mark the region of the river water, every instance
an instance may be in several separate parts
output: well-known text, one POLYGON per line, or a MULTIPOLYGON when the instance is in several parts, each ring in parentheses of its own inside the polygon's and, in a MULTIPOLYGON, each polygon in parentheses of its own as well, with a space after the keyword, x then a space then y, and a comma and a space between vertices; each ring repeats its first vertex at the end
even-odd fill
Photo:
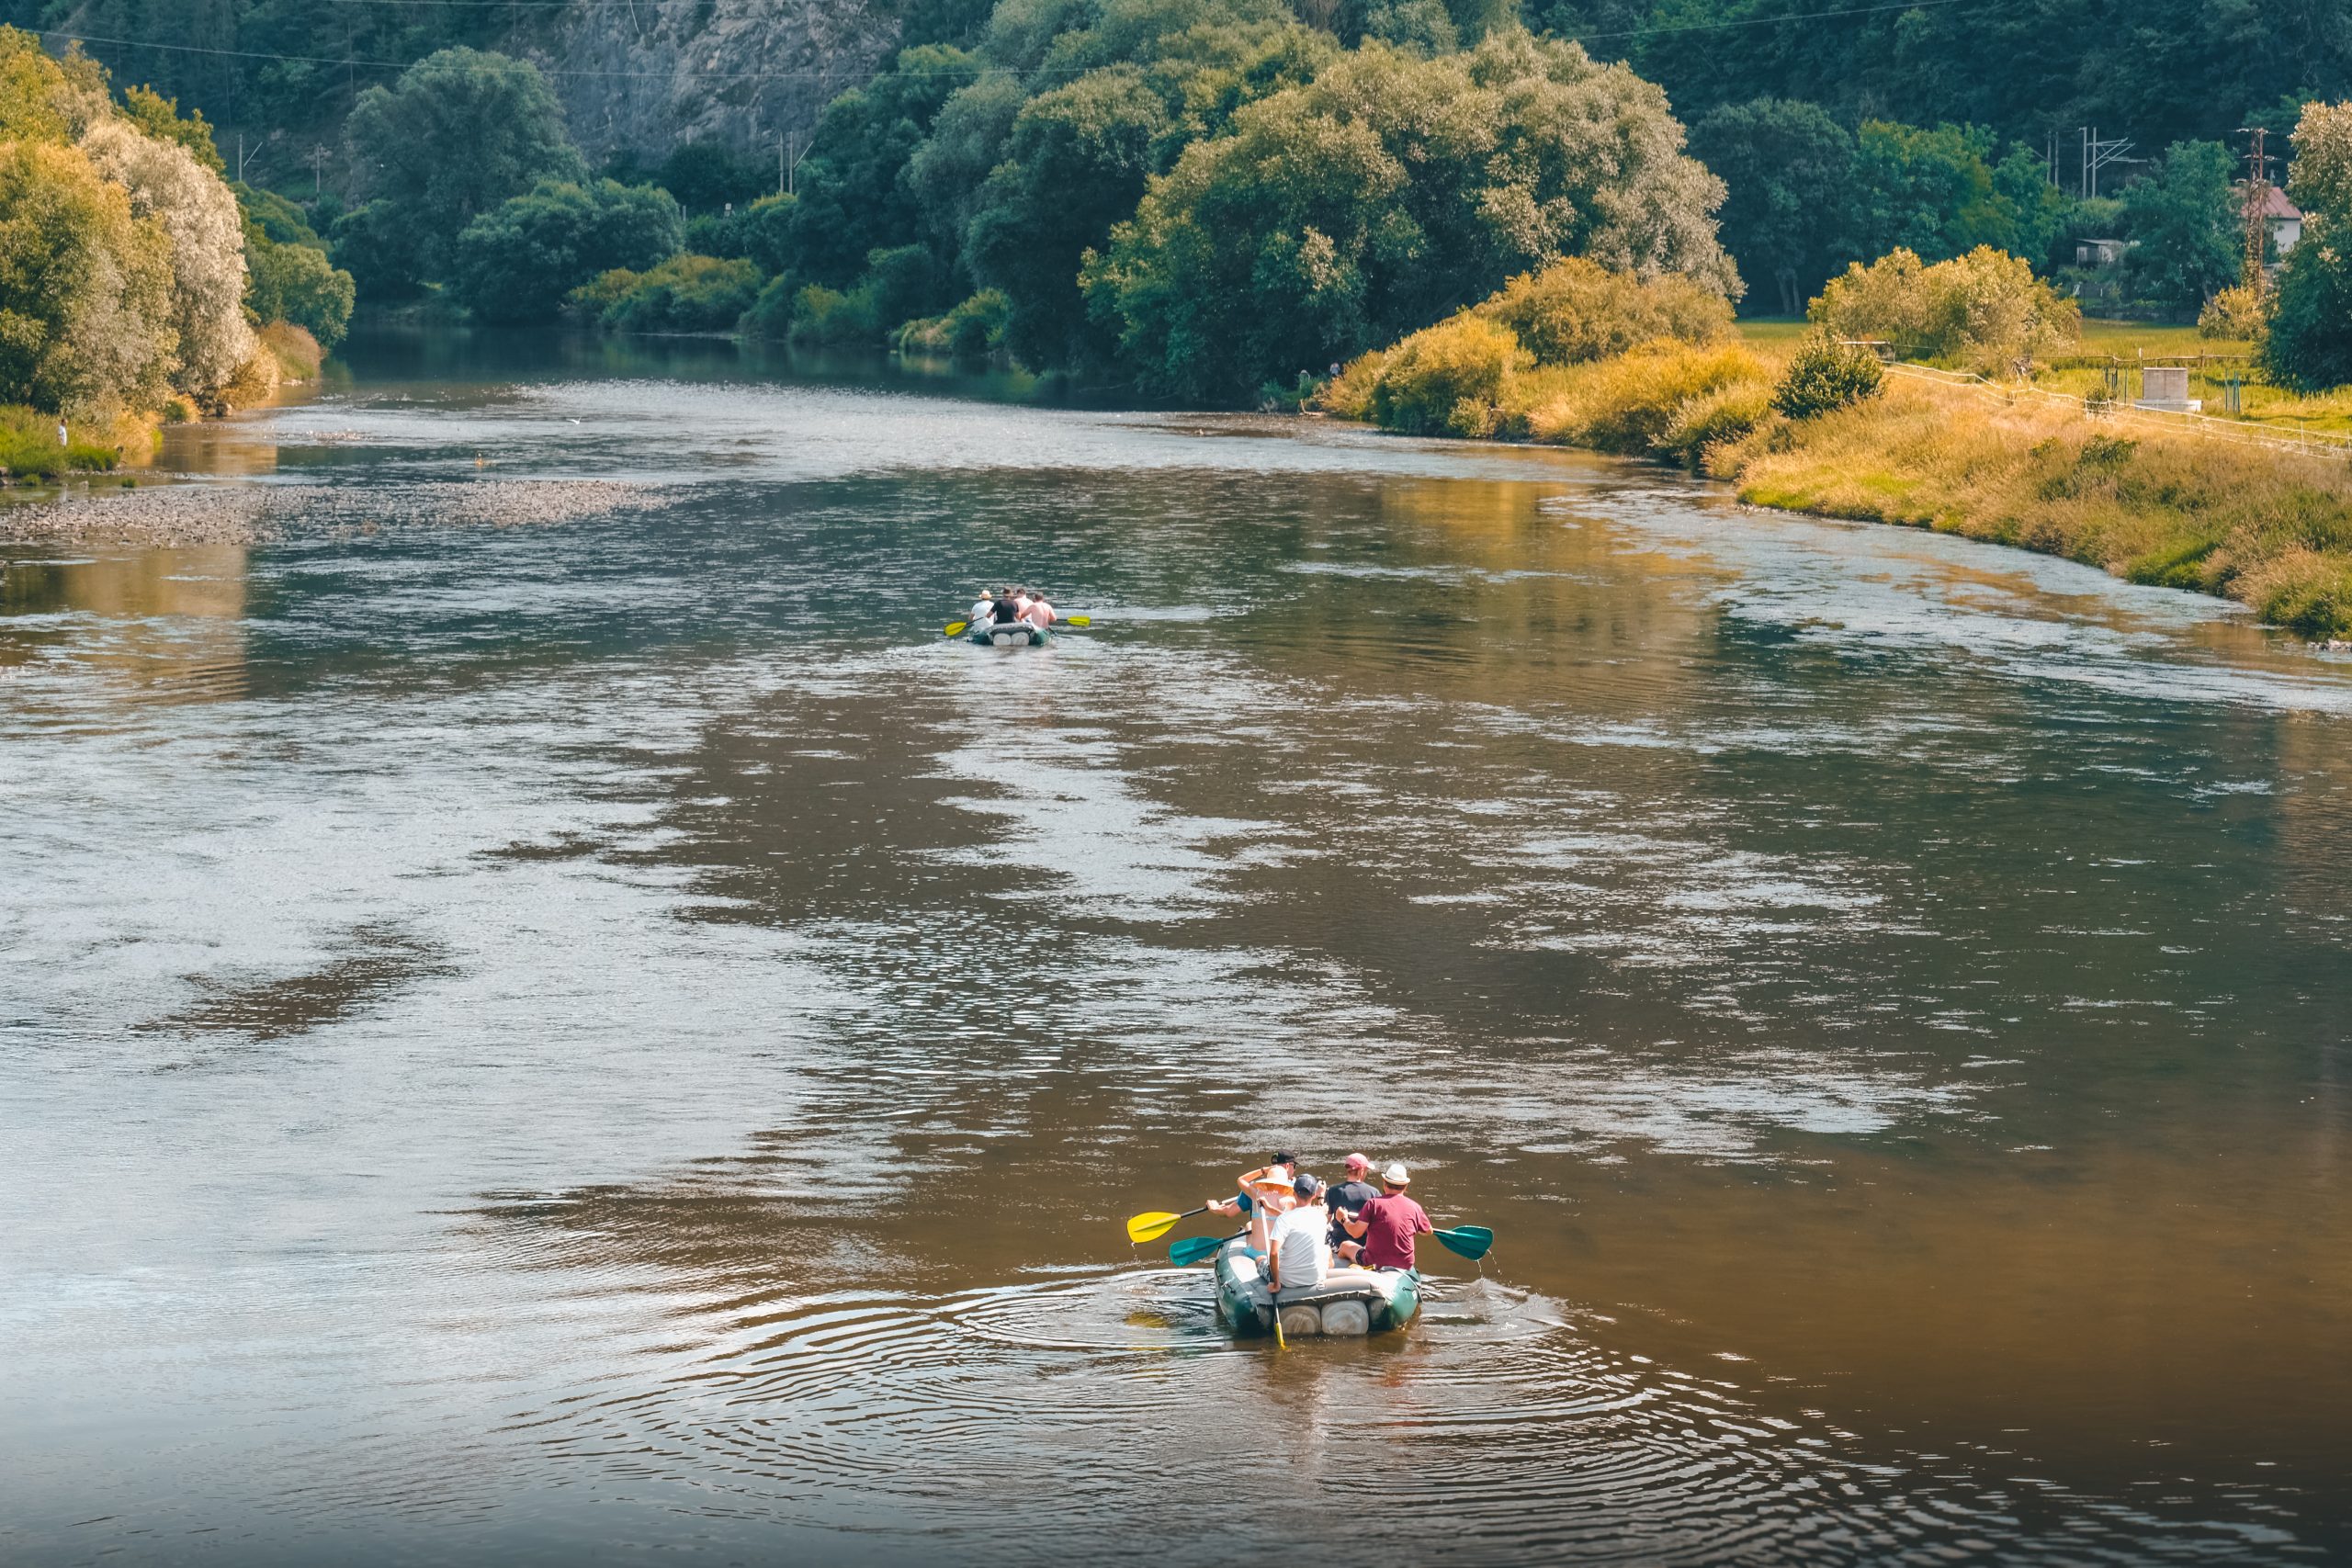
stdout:
POLYGON ((724 348, 381 339, 317 398, 175 436, 165 466, 277 487, 288 522, 261 546, 0 549, 1 1178, 0 1559, 242 1562, 1236 1560, 1698 1562, 2290 1561, 2352 1554, 2352 665, 2287 647, 2225 605, 1962 540, 1754 513, 1678 476, 1568 455, 1399 441, 1309 422, 1067 411, 763 375, 724 348), (1408 1161, 1433 1214, 1499 1233, 1482 1269, 1430 1247, 1427 1315, 1402 1336, 1269 1347, 1219 1333, 1205 1276, 1125 1241, 1128 1213, 1191 1207, 1279 1145, 1327 1175, 1351 1148, 1408 1161), (984 582, 1035 581, 1096 624, 1039 652, 978 649, 938 635, 984 582))

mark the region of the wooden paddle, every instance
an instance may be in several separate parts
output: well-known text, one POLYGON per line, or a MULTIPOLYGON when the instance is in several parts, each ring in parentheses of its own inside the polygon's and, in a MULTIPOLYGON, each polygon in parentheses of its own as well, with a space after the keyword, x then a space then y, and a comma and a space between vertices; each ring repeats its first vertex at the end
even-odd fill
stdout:
POLYGON ((1206 1212, 1207 1204, 1182 1213, 1150 1212, 1136 1214, 1125 1223, 1131 1242, 1140 1244, 1157 1240, 1182 1220, 1206 1212))

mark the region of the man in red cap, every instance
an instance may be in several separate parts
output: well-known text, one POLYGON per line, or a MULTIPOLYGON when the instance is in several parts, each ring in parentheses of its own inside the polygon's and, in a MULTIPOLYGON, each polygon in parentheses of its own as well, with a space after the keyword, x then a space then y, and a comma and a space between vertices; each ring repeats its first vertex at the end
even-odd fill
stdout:
POLYGON ((1357 1218, 1364 1205, 1379 1195, 1367 1179, 1372 1162, 1361 1152, 1346 1156, 1344 1181, 1329 1188, 1326 1201, 1331 1216, 1330 1240, 1334 1257, 1351 1263, 1358 1258, 1360 1244, 1350 1237, 1345 1223, 1357 1218))

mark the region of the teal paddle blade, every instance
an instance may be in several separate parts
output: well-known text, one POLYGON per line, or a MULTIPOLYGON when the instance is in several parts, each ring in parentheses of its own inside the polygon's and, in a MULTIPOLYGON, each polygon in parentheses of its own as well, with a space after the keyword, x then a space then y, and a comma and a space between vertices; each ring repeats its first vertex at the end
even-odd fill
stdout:
POLYGON ((1216 1236, 1201 1236, 1183 1239, 1170 1245, 1170 1260, 1178 1266, 1187 1266, 1212 1258, 1231 1238, 1216 1236))
POLYGON ((1492 1246, 1495 1235, 1491 1229, 1480 1226, 1463 1226, 1434 1231, 1434 1238, 1450 1250, 1465 1258, 1474 1260, 1483 1258, 1492 1246))

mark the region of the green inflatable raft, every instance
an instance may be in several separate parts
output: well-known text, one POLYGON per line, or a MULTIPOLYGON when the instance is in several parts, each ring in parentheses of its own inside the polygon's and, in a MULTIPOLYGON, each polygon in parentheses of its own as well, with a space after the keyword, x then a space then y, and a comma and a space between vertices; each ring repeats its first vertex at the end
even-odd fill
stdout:
POLYGON ((1417 1270, 1338 1268, 1317 1287, 1281 1291, 1278 1297, 1267 1290, 1259 1260, 1246 1250, 1246 1239, 1235 1238, 1218 1252, 1215 1267, 1218 1314, 1238 1336, 1253 1337, 1273 1334, 1278 1311, 1283 1335, 1290 1338, 1312 1336, 1356 1337, 1406 1326, 1419 1312, 1420 1278, 1417 1270))

